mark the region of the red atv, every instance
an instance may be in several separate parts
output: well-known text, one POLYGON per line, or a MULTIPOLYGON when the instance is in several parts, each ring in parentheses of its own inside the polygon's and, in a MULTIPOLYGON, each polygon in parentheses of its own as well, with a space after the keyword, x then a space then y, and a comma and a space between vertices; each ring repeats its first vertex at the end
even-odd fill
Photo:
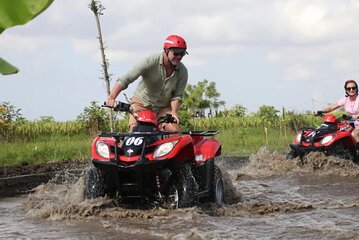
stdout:
POLYGON ((288 154, 288 158, 292 158, 299 157, 303 160, 304 155, 313 151, 319 151, 323 152, 327 155, 332 155, 352 160, 357 163, 358 157, 355 140, 351 134, 354 128, 354 122, 350 116, 344 115, 338 120, 333 114, 324 114, 319 111, 317 115, 323 117, 323 123, 317 128, 312 127, 300 128, 293 142, 290 146, 291 150, 288 154))
MULTIPOLYGON (((195 206, 200 200, 211 201, 219 205, 223 203, 224 186, 220 169, 215 164, 215 158, 221 154, 221 144, 214 137, 219 131, 202 131, 170 132, 159 129, 160 123, 174 123, 174 118, 169 114, 156 120, 156 116, 151 110, 143 110, 136 116, 137 126, 129 133, 101 133, 94 140, 92 144, 92 161, 94 166, 88 170, 85 177, 86 193, 86 198, 95 198, 106 195, 124 202, 135 203, 149 203, 171 208, 195 206)), ((115 110, 132 113, 129 104, 119 102, 115 110)))

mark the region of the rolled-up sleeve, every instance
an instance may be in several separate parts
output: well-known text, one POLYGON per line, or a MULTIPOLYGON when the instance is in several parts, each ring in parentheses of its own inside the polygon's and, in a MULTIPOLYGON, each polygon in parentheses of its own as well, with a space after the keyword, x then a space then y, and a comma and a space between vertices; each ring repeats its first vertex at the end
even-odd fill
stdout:
POLYGON ((176 87, 172 95, 171 100, 171 101, 175 100, 179 100, 181 101, 183 100, 185 88, 187 84, 188 78, 188 72, 186 68, 184 66, 183 68, 180 72, 178 81, 176 85, 176 87))

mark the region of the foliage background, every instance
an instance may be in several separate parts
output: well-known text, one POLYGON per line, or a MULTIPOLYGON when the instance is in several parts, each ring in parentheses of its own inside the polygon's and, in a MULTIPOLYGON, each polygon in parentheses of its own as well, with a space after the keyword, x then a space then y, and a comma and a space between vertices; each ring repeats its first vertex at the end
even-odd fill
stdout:
MULTIPOLYGON (((224 102, 219 99, 220 95, 217 91, 214 83, 205 80, 196 85, 188 85, 186 89, 186 97, 181 112, 181 130, 217 130, 221 132, 215 137, 222 143, 222 155, 248 155, 254 153, 259 149, 264 146, 273 151, 285 152, 289 150, 288 145, 292 140, 298 127, 311 126, 315 127, 321 125, 321 118, 315 116, 311 113, 303 113, 299 114, 292 111, 280 110, 276 109, 272 106, 261 105, 256 113, 248 113, 245 107, 237 103, 232 109, 219 108, 224 102)), ((22 116, 20 109, 8 102, 3 102, 0 106, 0 165, 6 165, 67 160, 85 160, 91 157, 91 142, 99 132, 110 132, 109 119, 109 109, 102 108, 96 101, 92 101, 89 106, 84 108, 83 112, 78 115, 76 120, 63 122, 56 122, 52 116, 41 116, 37 121, 29 121, 22 116)), ((115 132, 126 132, 128 128, 128 116, 122 113, 116 113, 114 121, 115 132)))

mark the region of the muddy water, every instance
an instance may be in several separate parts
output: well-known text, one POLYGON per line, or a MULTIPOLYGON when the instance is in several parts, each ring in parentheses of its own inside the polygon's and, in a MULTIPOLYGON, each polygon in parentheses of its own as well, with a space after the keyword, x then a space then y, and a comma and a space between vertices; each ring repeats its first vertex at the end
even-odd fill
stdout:
POLYGON ((298 160, 288 161, 280 154, 261 149, 257 154, 251 156, 247 164, 221 162, 221 169, 225 172, 227 191, 226 196, 227 204, 220 209, 210 205, 204 205, 193 208, 174 210, 158 209, 142 210, 115 206, 111 200, 107 199, 84 200, 83 177, 67 175, 58 177, 46 184, 40 186, 31 194, 17 198, 0 199, 0 239, 197 239, 359 239, 359 166, 348 161, 324 156, 320 154, 312 154, 306 158, 303 165, 298 160))

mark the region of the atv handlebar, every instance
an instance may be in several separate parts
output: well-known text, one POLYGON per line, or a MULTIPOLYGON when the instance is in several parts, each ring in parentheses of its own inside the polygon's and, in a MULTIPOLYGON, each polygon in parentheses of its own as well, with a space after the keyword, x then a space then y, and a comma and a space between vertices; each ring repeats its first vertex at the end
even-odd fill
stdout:
MULTIPOLYGON (((351 122, 354 122, 355 121, 352 116, 347 114, 343 114, 340 118, 337 119, 339 119, 351 122)), ((314 116, 324 117, 325 113, 322 111, 316 111, 315 113, 314 111, 314 116)))
POLYGON ((355 121, 351 115, 343 114, 341 117, 341 119, 354 122, 355 121))
POLYGON ((103 107, 111 108, 115 111, 127 112, 131 112, 130 105, 130 104, 118 101, 117 100, 115 107, 108 106, 105 101, 103 105, 100 106, 103 107))
MULTIPOLYGON (((103 107, 111 108, 115 111, 126 112, 133 114, 133 112, 131 108, 129 107, 131 106, 130 104, 119 101, 117 101, 115 107, 108 106, 105 101, 103 105, 100 106, 103 107)), ((158 124, 163 123, 177 123, 176 119, 170 114, 165 114, 167 115, 158 118, 157 120, 158 124)))
POLYGON ((177 123, 176 119, 170 114, 165 114, 167 115, 158 118, 157 120, 158 124, 165 123, 177 123))

